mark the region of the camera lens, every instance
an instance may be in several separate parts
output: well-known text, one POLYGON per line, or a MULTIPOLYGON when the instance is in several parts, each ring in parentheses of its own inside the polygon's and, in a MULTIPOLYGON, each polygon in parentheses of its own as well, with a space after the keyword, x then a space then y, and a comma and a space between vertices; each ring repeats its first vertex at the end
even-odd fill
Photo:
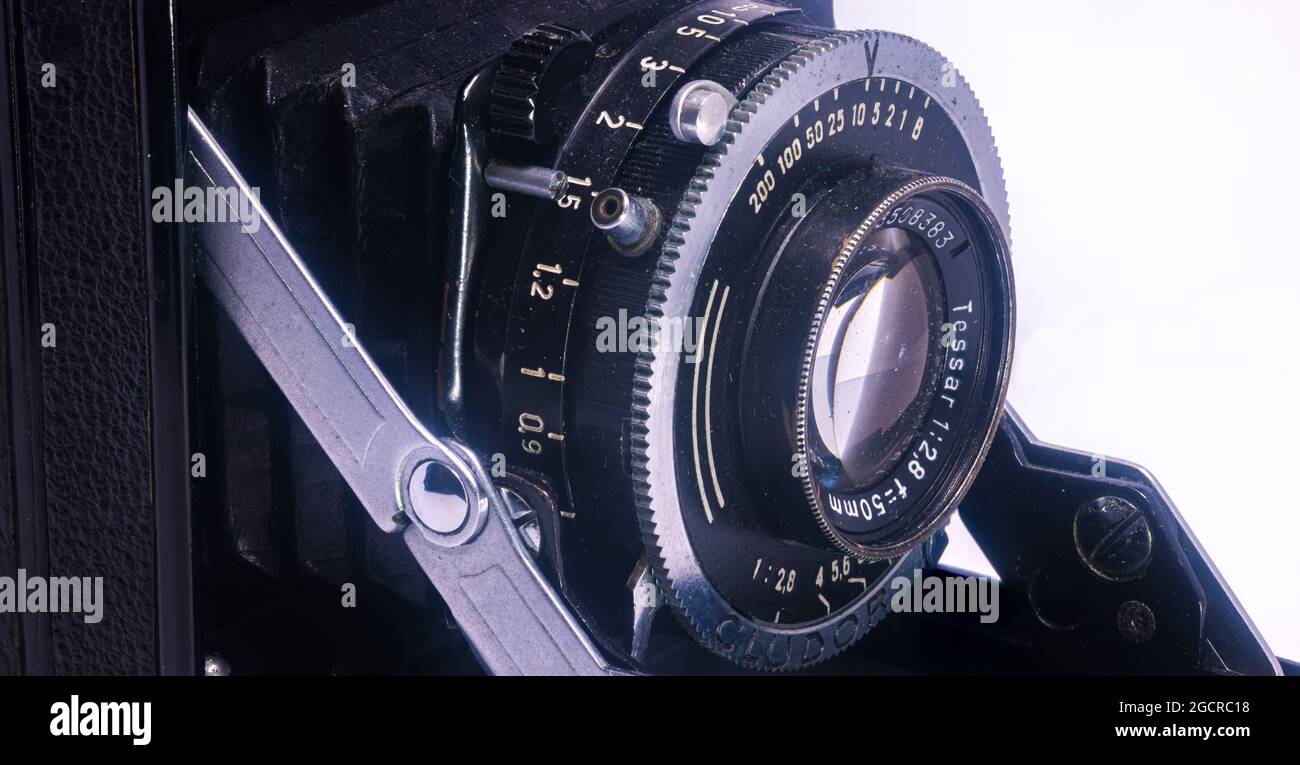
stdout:
POLYGON ((770 239, 762 257, 771 261, 765 284, 755 302, 740 383, 745 419, 744 441, 752 480, 764 488, 767 521, 779 535, 808 544, 835 547, 862 558, 885 559, 899 555, 923 541, 953 510, 982 454, 997 417, 1009 357, 1010 297, 1005 244, 993 216, 976 192, 960 182, 899 169, 852 173, 826 192, 807 213, 770 239))
POLYGON ((824 486, 835 491, 856 491, 878 482, 916 434, 934 395, 933 381, 940 352, 940 327, 945 305, 936 268, 926 249, 915 242, 912 234, 889 228, 872 237, 872 245, 879 257, 861 268, 841 286, 827 314, 821 336, 817 341, 809 392, 824 486))
MULTIPOLYGON (((564 168, 572 187, 554 210, 505 219, 494 236, 519 245, 524 255, 488 273, 478 312, 476 356, 484 390, 499 390, 500 446, 508 459, 553 481, 571 507, 556 526, 567 581, 611 635, 625 630, 624 601, 629 572, 644 559, 685 626, 701 643, 741 664, 776 669, 810 666, 847 647, 876 622, 891 573, 917 564, 922 545, 956 508, 990 442, 1004 398, 1012 324, 1004 197, 992 140, 972 95, 927 74, 941 71, 942 60, 908 40, 757 24, 739 29, 696 66, 660 71, 655 88, 646 88, 634 55, 624 78, 602 89, 550 165, 564 168), (695 140, 689 116, 671 106, 697 90, 731 94, 737 101, 715 142, 695 140), (504 305, 510 309, 504 322, 484 321, 504 305)), ((668 24, 664 44, 694 45, 668 24)))

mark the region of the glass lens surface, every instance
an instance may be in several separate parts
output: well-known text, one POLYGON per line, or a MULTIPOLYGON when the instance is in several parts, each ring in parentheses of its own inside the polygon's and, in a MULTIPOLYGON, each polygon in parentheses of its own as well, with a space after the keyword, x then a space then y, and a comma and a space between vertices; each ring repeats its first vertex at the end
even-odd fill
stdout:
POLYGON ((825 316, 815 351, 810 392, 813 425, 822 447, 814 456, 828 469, 822 482, 838 492, 870 487, 893 465, 914 436, 934 394, 935 367, 938 356, 938 318, 944 314, 939 279, 927 248, 918 245, 906 231, 885 228, 872 238, 881 255, 844 281, 825 316))

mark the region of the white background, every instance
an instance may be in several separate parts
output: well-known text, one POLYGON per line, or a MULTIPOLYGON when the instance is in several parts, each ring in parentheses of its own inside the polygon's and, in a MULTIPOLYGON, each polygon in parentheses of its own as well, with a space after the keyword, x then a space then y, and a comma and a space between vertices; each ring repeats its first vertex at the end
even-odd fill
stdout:
MULTIPOLYGON (((942 51, 971 83, 993 127, 1007 180, 1019 309, 1017 347, 1009 400, 1040 439, 1136 462, 1153 471, 1277 655, 1300 660, 1300 600, 1294 578, 1300 566, 1299 466, 1293 442, 1300 433, 1300 339, 1296 312, 1300 283, 1300 108, 1300 3, 1275 1, 1151 2, 1145 0, 1056 2, 922 0, 840 0, 835 7, 840 28, 893 30, 919 39, 942 51)), ((979 569, 979 552, 959 530, 944 562, 967 569, 979 569)))

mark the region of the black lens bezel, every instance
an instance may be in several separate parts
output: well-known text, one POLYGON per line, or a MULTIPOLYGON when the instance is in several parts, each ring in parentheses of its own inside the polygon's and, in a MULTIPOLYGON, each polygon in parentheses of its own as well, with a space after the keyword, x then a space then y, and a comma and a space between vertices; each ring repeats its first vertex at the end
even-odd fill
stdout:
MULTIPOLYGON (((797 426, 804 434, 800 441, 810 468, 804 482, 806 494, 828 535, 845 550, 869 559, 893 558, 923 542, 946 521, 976 473, 1000 416, 1005 394, 1013 342, 1014 306, 1010 265, 1005 236, 979 195, 959 182, 933 179, 906 184, 914 190, 899 193, 864 223, 863 242, 871 234, 896 224, 901 210, 922 209, 924 222, 930 213, 961 232, 943 248, 928 247, 939 268, 949 324, 966 319, 967 328, 955 338, 965 346, 946 346, 943 367, 926 424, 945 423, 947 431, 934 427, 919 433, 908 451, 881 481, 857 492, 834 492, 825 487, 812 449, 817 435, 808 433, 807 381, 802 381, 797 426), (847 508, 873 510, 872 521, 854 523, 847 508), (925 474, 919 479, 911 471, 914 462, 925 474), (961 359, 962 369, 951 370, 950 361, 961 359), (949 378, 958 381, 956 390, 946 390, 949 378), (968 320, 958 309, 970 303, 968 320), (971 339, 977 339, 977 352, 969 353, 971 339), (937 456, 926 460, 928 447, 937 456)), ((868 251, 846 247, 843 263, 827 284, 826 295, 836 294, 839 273, 852 273, 874 255, 868 251)), ((807 349, 810 357, 820 339, 820 326, 810 333, 807 349)))

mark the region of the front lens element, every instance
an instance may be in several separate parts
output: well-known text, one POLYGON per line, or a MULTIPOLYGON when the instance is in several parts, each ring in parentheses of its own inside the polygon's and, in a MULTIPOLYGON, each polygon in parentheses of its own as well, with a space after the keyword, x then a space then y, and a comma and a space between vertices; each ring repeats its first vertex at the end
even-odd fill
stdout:
POLYGON ((900 228, 877 231, 869 246, 879 255, 845 281, 827 311, 816 347, 809 394, 816 434, 821 446, 812 456, 819 464, 818 477, 824 487, 841 492, 855 492, 878 483, 913 440, 934 396, 934 378, 938 355, 939 327, 944 311, 941 283, 928 251, 900 228))

